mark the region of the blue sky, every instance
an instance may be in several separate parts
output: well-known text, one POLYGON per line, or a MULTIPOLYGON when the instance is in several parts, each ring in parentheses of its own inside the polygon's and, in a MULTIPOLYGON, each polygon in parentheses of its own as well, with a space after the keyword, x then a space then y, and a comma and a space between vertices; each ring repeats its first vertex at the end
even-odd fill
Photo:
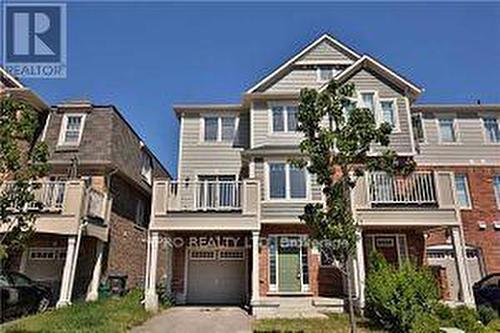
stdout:
POLYGON ((437 3, 429 4, 401 3, 318 3, 314 4, 292 3, 118 3, 114 2, 96 3, 70 2, 68 6, 68 78, 60 80, 23 80, 52 105, 66 99, 87 98, 95 104, 115 104, 165 165, 174 175, 177 161, 178 124, 171 108, 174 103, 213 102, 240 102, 241 93, 321 34, 328 32, 361 53, 369 53, 424 88, 425 92, 419 102, 447 102, 468 103, 480 99, 485 103, 500 103, 500 4, 437 3))

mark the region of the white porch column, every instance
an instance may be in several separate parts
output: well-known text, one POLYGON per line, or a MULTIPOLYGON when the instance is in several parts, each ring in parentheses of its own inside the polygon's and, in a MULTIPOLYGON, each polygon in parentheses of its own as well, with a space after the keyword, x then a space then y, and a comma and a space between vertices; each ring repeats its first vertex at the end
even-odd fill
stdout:
POLYGON ((461 299, 465 304, 465 305, 474 307, 474 298, 472 293, 467 270, 466 259, 466 252, 465 245, 461 229, 460 227, 450 227, 451 238, 455 255, 455 262, 457 270, 459 283, 461 294, 461 299))
POLYGON ((355 272, 358 272, 355 276, 357 284, 355 287, 356 293, 358 300, 358 308, 363 309, 365 305, 365 262, 363 244, 362 231, 358 229, 357 234, 356 255, 355 262, 355 272))
POLYGON ((102 265, 102 260, 104 249, 104 245, 101 240, 97 240, 96 249, 96 260, 93 271, 92 278, 89 285, 87 294, 86 299, 88 301, 96 301, 98 298, 98 290, 100 281, 102 265))
POLYGON ((59 299, 56 305, 58 307, 69 305, 71 302, 71 295, 70 291, 71 287, 71 279, 72 275, 75 252, 76 242, 76 236, 68 236, 68 241, 66 256, 63 271, 59 299))
POLYGON ((172 293, 172 283, 173 267, 172 263, 173 257, 173 244, 169 241, 165 244, 166 258, 166 263, 162 263, 162 264, 166 264, 166 284, 167 292, 170 296, 172 293))
POLYGON ((255 304, 259 299, 259 287, 260 283, 259 278, 259 241, 260 231, 252 231, 252 270, 251 289, 252 287, 251 294, 251 304, 255 304))
POLYGON ((151 232, 148 242, 150 247, 150 254, 147 278, 148 280, 146 284, 145 297, 145 306, 146 310, 154 312, 158 311, 158 296, 156 290, 157 264, 158 258, 158 254, 159 236, 158 232, 151 232))

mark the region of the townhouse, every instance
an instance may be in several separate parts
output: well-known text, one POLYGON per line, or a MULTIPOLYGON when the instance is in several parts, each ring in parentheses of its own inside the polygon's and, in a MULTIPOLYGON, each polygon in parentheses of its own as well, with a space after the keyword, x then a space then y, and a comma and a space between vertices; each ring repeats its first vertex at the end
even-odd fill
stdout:
MULTIPOLYGON (((345 281, 342 275, 316 247, 307 246, 308 229, 298 218, 307 202, 322 202, 321 188, 306 170, 293 167, 288 160, 299 155, 301 135, 296 132, 299 91, 305 87, 322 89, 331 78, 344 82, 353 82, 357 90, 357 105, 372 109, 378 122, 387 121, 395 127, 391 137, 391 146, 399 155, 416 157, 422 148, 414 139, 415 133, 412 125, 411 106, 423 90, 371 56, 360 54, 329 35, 323 35, 246 91, 238 104, 209 104, 175 105, 174 109, 180 124, 179 156, 177 180, 158 180, 154 181, 145 291, 147 309, 156 310, 158 300, 156 286, 160 279, 159 271, 166 272, 165 283, 170 294, 181 304, 232 303, 248 306, 257 317, 305 315, 319 311, 342 311, 345 281), (159 255, 165 256, 166 260, 158 260, 159 255)), ((353 268, 356 299, 360 307, 364 306, 364 285, 368 253, 374 248, 396 265, 407 259, 424 265, 426 235, 435 230, 446 230, 451 240, 461 303, 472 304, 473 300, 466 265, 466 252, 460 213, 455 201, 453 171, 423 168, 406 178, 397 178, 381 173, 368 174, 357 183, 353 195, 353 209, 359 224, 359 239, 353 268)), ((373 154, 380 152, 380 147, 373 146, 373 154)))
POLYGON ((145 271, 146 245, 151 203, 153 177, 170 178, 169 174, 114 105, 95 105, 85 101, 68 102, 49 107, 18 81, 2 70, 2 90, 33 105, 40 111, 43 121, 38 140, 44 141, 48 146, 50 172, 44 179, 40 179, 35 190, 37 220, 35 226, 36 233, 25 251, 11 260, 10 268, 24 273, 33 279, 51 287, 59 306, 68 304, 75 298, 97 299, 99 284, 109 275, 127 276, 127 287, 131 288, 143 285, 145 271))
MULTIPOLYGON (((467 265, 470 283, 476 282, 489 273, 500 272, 500 111, 500 105, 483 105, 479 104, 465 105, 414 105, 411 110, 415 129, 418 153, 415 158, 420 167, 454 173, 454 189, 467 248, 466 253, 467 265)), ((455 300, 459 298, 460 289, 458 285, 456 268, 453 264, 454 254, 449 235, 444 229, 429 233, 427 240, 427 255, 429 264, 440 269, 445 289, 443 295, 446 299, 455 300)))

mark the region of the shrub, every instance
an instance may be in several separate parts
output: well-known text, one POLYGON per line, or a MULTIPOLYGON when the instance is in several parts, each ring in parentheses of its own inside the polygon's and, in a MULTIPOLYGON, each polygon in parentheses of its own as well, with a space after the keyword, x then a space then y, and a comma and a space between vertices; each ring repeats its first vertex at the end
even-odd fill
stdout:
POLYGON ((487 332, 485 328, 478 319, 480 314, 473 309, 469 308, 465 306, 459 306, 454 308, 441 304, 435 307, 434 312, 441 322, 441 326, 451 327, 455 327, 463 330, 468 333, 480 333, 487 332))
POLYGON ((426 270, 417 268, 409 262, 404 263, 400 268, 396 268, 389 264, 380 254, 374 252, 370 254, 370 266, 366 282, 366 316, 377 324, 392 332, 409 332, 413 329, 416 332, 423 332, 414 323, 416 318, 426 318, 425 324, 433 325, 434 320, 429 318, 433 312, 432 311, 437 302, 439 293, 434 279, 430 273, 426 270))
POLYGON ((479 320, 485 325, 487 325, 494 320, 498 318, 498 316, 497 311, 492 308, 492 307, 484 305, 480 305, 477 309, 477 312, 479 320))
POLYGON ((412 333, 440 333, 440 322, 438 318, 432 314, 428 313, 426 314, 421 314, 414 318, 410 331, 412 333))

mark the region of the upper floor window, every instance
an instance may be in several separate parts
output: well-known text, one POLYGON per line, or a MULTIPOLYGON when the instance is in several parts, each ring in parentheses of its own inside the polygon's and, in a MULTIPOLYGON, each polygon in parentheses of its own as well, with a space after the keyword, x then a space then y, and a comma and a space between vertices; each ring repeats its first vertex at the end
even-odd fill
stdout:
POLYGON ((465 174, 456 174, 455 177, 455 186, 456 192, 457 202, 460 208, 470 208, 471 204, 470 203, 470 196, 467 177, 465 174))
POLYGON ((204 141, 207 142, 230 142, 234 140, 236 133, 236 117, 232 116, 207 116, 203 118, 203 123, 204 141))
POLYGON ((149 184, 151 184, 152 178, 152 159, 150 155, 146 152, 145 151, 141 151, 141 175, 145 181, 149 184))
POLYGON ((441 142, 448 143, 455 142, 457 141, 455 128, 455 124, 454 119, 450 118, 443 118, 438 120, 439 126, 440 143, 441 142))
POLYGON ((306 174, 305 169, 301 169, 293 166, 287 163, 269 163, 269 199, 305 199, 307 194, 306 181, 306 174))
POLYGON ((396 118, 395 101, 393 100, 381 100, 380 102, 382 113, 382 117, 381 117, 383 122, 386 122, 391 125, 395 128, 397 127, 396 118))
POLYGON ((375 108, 375 94, 372 92, 363 92, 359 95, 361 95, 361 103, 360 107, 363 108, 367 108, 371 111, 374 112, 375 108))
POLYGON ((61 126, 60 134, 58 142, 58 145, 72 145, 76 146, 80 143, 82 135, 84 124, 86 114, 64 114, 61 126))
POLYGON ((419 114, 413 114, 411 118, 413 131, 414 138, 416 142, 421 143, 425 142, 424 130, 423 127, 422 114, 418 113, 419 114))
POLYGON ((272 107, 272 131, 276 133, 279 132, 296 132, 298 123, 298 110, 297 106, 276 105, 272 107))
POLYGON ((497 118, 493 117, 486 117, 484 118, 483 119, 483 123, 485 132, 488 142, 495 143, 499 143, 500 141, 500 130, 497 118))
POLYGON ((318 81, 322 82, 331 80, 335 75, 337 72, 333 67, 327 66, 322 66, 317 69, 317 77, 318 81))
POLYGON ((494 189, 496 198, 497 206, 500 207, 500 175, 496 175, 495 177, 494 175, 493 181, 494 189))

